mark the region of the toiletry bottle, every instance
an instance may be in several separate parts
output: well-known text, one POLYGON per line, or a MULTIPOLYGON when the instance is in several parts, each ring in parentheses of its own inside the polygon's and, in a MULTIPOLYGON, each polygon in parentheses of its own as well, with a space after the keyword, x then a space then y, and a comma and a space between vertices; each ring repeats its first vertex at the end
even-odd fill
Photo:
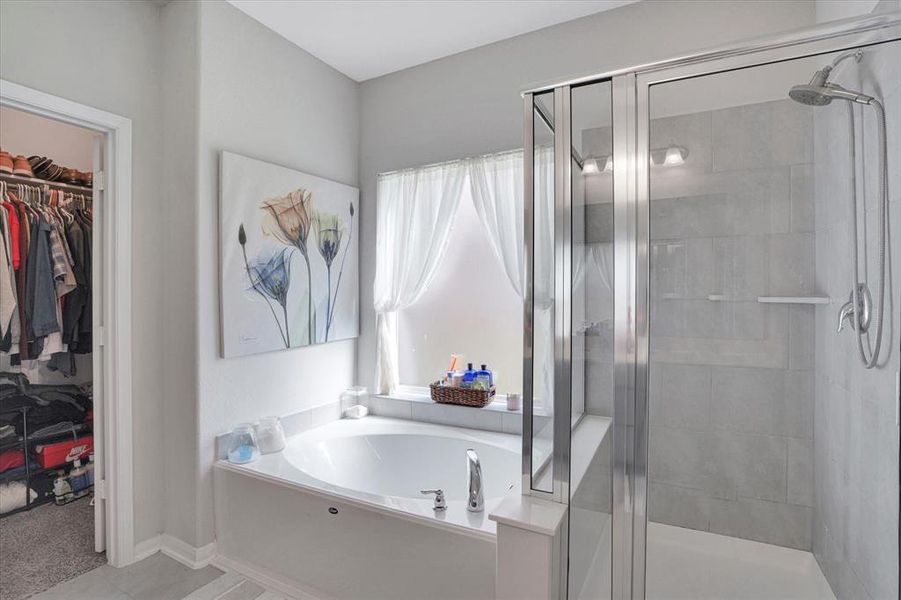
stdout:
POLYGON ((475 389, 486 391, 490 390, 490 381, 487 374, 478 373, 472 383, 472 387, 475 389))
POLYGON ((486 364, 482 364, 480 370, 476 373, 476 377, 484 375, 488 377, 489 385, 494 385, 493 375, 492 371, 488 370, 486 364))
POLYGON ((90 487, 94 485, 94 455, 93 453, 89 455, 88 463, 85 466, 85 479, 86 487, 90 487))
POLYGON ((80 459, 76 459, 73 464, 75 464, 69 473, 69 483, 75 498, 83 496, 83 491, 86 487, 85 482, 85 470, 81 463, 80 459))
POLYGON ((54 480, 53 488, 54 500, 57 505, 64 505, 73 499, 72 489, 63 471, 57 471, 57 479, 54 480))
POLYGON ((473 363, 469 362, 467 368, 464 372, 463 379, 463 387, 470 387, 474 378, 475 378, 476 372, 473 368, 473 363))

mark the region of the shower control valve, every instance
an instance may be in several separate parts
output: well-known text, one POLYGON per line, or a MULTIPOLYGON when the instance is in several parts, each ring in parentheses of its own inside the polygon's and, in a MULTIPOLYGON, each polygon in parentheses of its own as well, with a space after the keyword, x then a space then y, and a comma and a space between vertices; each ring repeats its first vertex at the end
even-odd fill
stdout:
POLYGON ((864 283, 859 283, 856 291, 857 299, 857 305, 855 308, 855 293, 853 290, 848 301, 841 308, 839 314, 837 332, 842 332, 846 321, 853 323, 852 319, 857 319, 857 330, 863 334, 869 329, 872 301, 868 286, 864 283))

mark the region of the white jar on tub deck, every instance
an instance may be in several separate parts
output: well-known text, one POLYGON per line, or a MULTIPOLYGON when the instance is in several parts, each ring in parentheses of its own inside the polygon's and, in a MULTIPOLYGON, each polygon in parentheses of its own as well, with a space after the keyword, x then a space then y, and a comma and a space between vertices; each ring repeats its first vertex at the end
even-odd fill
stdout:
POLYGON ((264 454, 268 454, 281 451, 286 446, 286 438, 284 430, 278 417, 273 416, 269 417, 262 417, 256 427, 256 436, 260 451, 264 454))
POLYGON ((243 464, 251 462, 259 458, 260 452, 253 426, 248 423, 237 425, 233 430, 229 442, 228 457, 228 461, 235 464, 243 464))

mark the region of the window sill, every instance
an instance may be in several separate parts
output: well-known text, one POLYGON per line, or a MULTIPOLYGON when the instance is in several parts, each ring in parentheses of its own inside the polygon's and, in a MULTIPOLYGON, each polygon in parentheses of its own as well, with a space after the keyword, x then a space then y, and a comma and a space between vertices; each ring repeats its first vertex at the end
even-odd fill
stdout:
MULTIPOLYGON (((405 401, 411 402, 431 404, 438 404, 433 401, 427 388, 420 388, 409 386, 402 386, 390 394, 374 394, 373 396, 381 399, 405 401)), ((490 411, 522 415, 522 409, 516 410, 508 410, 506 403, 506 395, 496 395, 494 400, 483 408, 444 404, 444 406, 451 406, 463 409, 471 409, 479 411, 490 411)))
POLYGON ((522 430, 522 411, 507 411, 505 398, 496 400, 483 408, 437 403, 432 401, 426 388, 415 388, 405 387, 387 395, 372 394, 368 399, 368 408, 373 415, 412 420, 465 428, 478 429, 520 435, 522 430))

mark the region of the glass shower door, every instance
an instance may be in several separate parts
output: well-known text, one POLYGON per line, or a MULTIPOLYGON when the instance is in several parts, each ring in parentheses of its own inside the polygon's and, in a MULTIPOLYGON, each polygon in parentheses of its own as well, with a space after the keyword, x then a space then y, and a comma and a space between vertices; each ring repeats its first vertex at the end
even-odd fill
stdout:
POLYGON ((880 153, 882 107, 898 103, 897 80, 901 43, 889 42, 725 70, 709 66, 707 71, 666 76, 648 88, 648 311, 649 315, 646 598, 744 598, 753 582, 753 596, 773 598, 898 597, 898 436, 893 419, 898 347, 878 349, 878 329, 897 342, 897 323, 875 319, 880 301, 890 305, 892 293, 879 282, 892 279, 879 258, 892 250, 884 241, 894 234, 880 180, 885 162, 880 153), (858 331, 853 312, 855 287, 871 297, 870 331, 858 331), (877 368, 867 369, 866 358, 878 352, 877 368))
POLYGON ((887 16, 789 36, 773 41, 654 65, 607 79, 579 79, 526 93, 526 240, 530 283, 526 306, 523 492, 569 505, 560 552, 561 598, 828 598, 897 596, 898 452, 895 375, 899 369, 897 283, 880 286, 880 238, 887 254, 900 234, 897 205, 879 194, 880 105, 886 105, 889 165, 897 163, 901 21, 887 16), (854 325, 855 291, 862 282, 887 301, 886 336, 894 342, 869 370, 866 357, 876 349, 875 334, 854 325), (844 331, 834 331, 841 315, 844 331))
POLYGON ((571 395, 572 429, 569 512, 569 598, 591 600, 610 598, 612 594, 613 536, 612 493, 612 433, 614 385, 614 296, 612 84, 609 80, 571 88, 572 196, 572 368, 571 395))
POLYGON ((612 462, 613 376, 613 175, 612 88, 610 80, 581 86, 567 87, 526 97, 526 172, 529 213, 526 220, 530 284, 526 300, 525 431, 526 447, 523 471, 529 493, 569 504, 567 537, 568 567, 561 572, 562 597, 593 599, 612 597, 612 462))

